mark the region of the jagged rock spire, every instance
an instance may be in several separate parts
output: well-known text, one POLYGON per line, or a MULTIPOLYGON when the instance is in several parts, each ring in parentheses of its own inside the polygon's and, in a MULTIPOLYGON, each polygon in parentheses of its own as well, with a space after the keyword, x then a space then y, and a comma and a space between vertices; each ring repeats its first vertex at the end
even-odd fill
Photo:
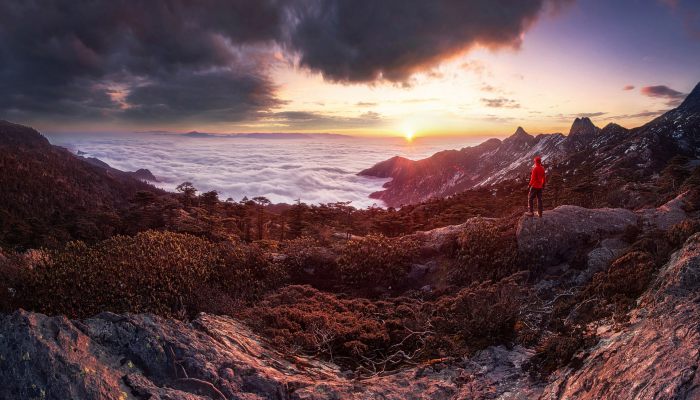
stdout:
POLYGON ((569 136, 576 135, 590 135, 595 134, 598 129, 592 122, 589 117, 583 117, 581 118, 576 118, 573 123, 570 129, 569 136))

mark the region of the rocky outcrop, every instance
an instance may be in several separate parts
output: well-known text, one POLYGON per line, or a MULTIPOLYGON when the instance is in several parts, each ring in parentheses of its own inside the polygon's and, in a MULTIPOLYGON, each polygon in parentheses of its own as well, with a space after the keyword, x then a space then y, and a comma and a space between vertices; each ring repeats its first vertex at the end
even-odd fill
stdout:
POLYGON ((620 240, 619 236, 631 227, 649 230, 666 230, 689 217, 684 209, 685 195, 682 194, 667 203, 657 208, 635 211, 619 208, 589 209, 576 206, 566 205, 544 212, 542 218, 524 216, 519 219, 516 232, 519 252, 544 265, 550 265, 570 260, 575 254, 583 249, 590 248, 588 255, 589 267, 598 270, 604 266, 628 245, 620 240))
POLYGON ((153 182, 159 182, 157 178, 153 175, 151 171, 147 169, 142 168, 132 172, 128 172, 128 174, 134 178, 144 181, 153 182))
POLYGON ((447 363, 442 361, 389 375, 362 380, 353 380, 334 365, 302 357, 282 356, 244 326, 231 318, 202 315, 190 323, 164 319, 153 315, 120 315, 104 313, 87 320, 71 321, 63 317, 52 317, 21 311, 0 319, 0 398, 83 399, 394 399, 429 399, 486 398, 515 393, 535 395, 540 389, 530 386, 528 378, 521 371, 521 366, 533 353, 520 347, 509 350, 501 346, 481 351, 471 358, 447 363))
POLYGON ((688 239, 684 247, 672 256, 671 260, 664 266, 651 289, 641 298, 639 306, 633 312, 630 326, 618 332, 608 332, 593 349, 578 370, 566 369, 557 373, 553 381, 543 393, 542 399, 700 399, 700 376, 697 372, 700 362, 700 303, 697 298, 700 291, 700 233, 688 239))
POLYGON ((516 232, 518 243, 519 251, 530 256, 542 264, 549 265, 568 260, 581 248, 601 239, 622 233, 629 226, 638 224, 638 217, 634 212, 624 209, 590 209, 574 206, 564 205, 544 213, 542 218, 523 216, 519 221, 516 232))
POLYGON ((87 157, 83 151, 79 151, 75 154, 79 159, 83 160, 89 164, 115 175, 124 175, 141 181, 152 182, 159 182, 157 178, 152 173, 150 170, 142 168, 132 172, 126 171, 122 171, 112 167, 107 163, 95 157, 87 157))

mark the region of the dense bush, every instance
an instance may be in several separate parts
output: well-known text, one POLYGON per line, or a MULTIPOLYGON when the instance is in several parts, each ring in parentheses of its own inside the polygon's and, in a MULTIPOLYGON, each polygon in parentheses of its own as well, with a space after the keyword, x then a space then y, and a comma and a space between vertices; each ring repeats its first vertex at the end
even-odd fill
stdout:
POLYGON ((326 247, 324 247, 315 239, 308 237, 302 237, 296 239, 285 241, 280 244, 280 263, 293 282, 297 282, 312 283, 315 287, 322 286, 337 277, 337 264, 335 254, 326 247))
POLYGON ((518 260, 517 245, 514 226, 514 222, 507 219, 496 221, 484 219, 476 219, 471 221, 457 239, 456 266, 453 270, 451 278, 454 282, 463 284, 477 281, 498 280, 511 275, 520 269, 518 260))
POLYGON ((367 286, 392 286, 404 278, 410 267, 410 263, 418 254, 418 246, 416 242, 408 237, 394 238, 388 238, 382 235, 369 235, 364 237, 353 239, 341 246, 338 263, 341 280, 349 284, 367 286))
POLYGON ((227 242, 216 244, 191 235, 166 232, 147 231, 133 236, 116 236, 91 246, 81 242, 70 242, 63 249, 49 251, 38 261, 33 261, 33 267, 20 266, 19 278, 15 279, 16 302, 19 306, 50 314, 65 314, 71 317, 87 317, 106 310, 116 312, 152 312, 167 316, 185 317, 201 311, 218 312, 232 312, 231 304, 236 300, 248 300, 285 281, 286 276, 278 265, 273 262, 271 254, 260 250, 256 245, 235 244, 227 242))
POLYGON ((675 225, 668 230, 667 235, 669 241, 671 245, 675 247, 679 247, 692 235, 697 232, 700 232, 700 221, 693 219, 686 219, 675 225))
POLYGON ((281 266, 275 261, 271 252, 261 249, 257 243, 249 244, 225 242, 218 245, 221 262, 214 265, 215 267, 210 286, 214 286, 219 288, 230 296, 243 299, 254 299, 271 289, 277 287, 288 280, 288 276, 281 266))
POLYGON ((347 368, 352 368, 364 373, 371 373, 437 357, 457 357, 492 344, 509 342, 513 338, 515 325, 518 317, 520 288, 514 280, 505 280, 496 284, 486 283, 466 288, 453 296, 444 297, 434 302, 405 297, 376 301, 361 298, 347 299, 306 286, 288 286, 256 303, 253 307, 241 310, 238 315, 264 336, 272 339, 277 345, 290 351, 299 351, 331 360, 347 368))
POLYGON ((29 272, 25 284, 19 289, 32 309, 51 314, 66 314, 72 317, 90 316, 101 311, 128 312, 153 312, 165 315, 173 315, 192 299, 198 283, 210 280, 214 265, 221 263, 219 253, 210 242, 188 235, 148 231, 132 237, 116 236, 92 246, 79 242, 70 242, 63 249, 50 251, 48 259, 29 272))
POLYGON ((442 297, 435 302, 435 314, 431 321, 435 328, 444 338, 444 343, 452 343, 454 347, 461 348, 478 349, 492 344, 508 342, 513 338, 518 317, 523 294, 523 285, 516 279, 506 279, 496 283, 486 282, 475 284, 461 290, 454 295, 442 297))
POLYGON ((588 284, 574 296, 563 297, 555 304, 552 316, 552 326, 555 330, 564 331, 570 326, 581 325, 604 318, 612 316, 619 320, 624 320, 627 313, 638 297, 646 290, 654 276, 658 266, 653 255, 649 252, 636 250, 628 252, 615 260, 607 270, 596 273, 588 284))
POLYGON ((415 300, 405 298, 388 301, 373 301, 366 299, 344 299, 332 294, 319 291, 308 286, 288 286, 270 295, 250 308, 241 311, 240 316, 259 332, 283 348, 323 357, 348 368, 361 367, 371 371, 377 363, 389 368, 406 360, 405 355, 391 355, 402 350, 407 354, 415 354, 423 344, 427 322, 422 315, 421 304, 415 300))
POLYGON ((580 350, 594 344, 596 340, 594 336, 590 336, 584 335, 579 329, 574 331, 556 334, 549 336, 537 347, 535 355, 522 367, 530 372, 531 376, 542 379, 546 378, 550 374, 559 368, 568 365, 572 365, 575 369, 581 361, 574 357, 580 350))

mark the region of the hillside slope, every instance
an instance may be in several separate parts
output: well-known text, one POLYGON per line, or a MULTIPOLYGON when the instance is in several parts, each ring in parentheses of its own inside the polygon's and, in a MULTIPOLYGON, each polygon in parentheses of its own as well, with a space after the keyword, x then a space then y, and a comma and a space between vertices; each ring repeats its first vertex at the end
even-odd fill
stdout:
POLYGON ((2 185, 0 192, 0 244, 22 248, 33 247, 75 239, 93 240, 107 237, 114 233, 114 227, 118 212, 128 205, 128 201, 139 191, 161 192, 160 190, 133 177, 128 173, 111 168, 92 164, 63 148, 51 145, 40 133, 34 129, 0 120, 0 181, 2 185))
MULTIPOLYGON (((696 371, 700 356, 700 336, 695 328, 700 324, 700 307, 696 301, 700 283, 700 233, 690 237, 666 263, 630 313, 630 325, 616 325, 606 319, 597 325, 600 339, 590 350, 579 354, 580 366, 558 368, 546 381, 534 380, 524 368, 535 356, 534 348, 492 346, 465 357, 455 357, 360 380, 332 363, 280 352, 267 341, 233 318, 201 314, 190 323, 144 314, 103 314, 77 321, 21 311, 0 317, 0 398, 92 399, 215 399, 234 398, 257 399, 387 399, 540 398, 544 399, 655 398, 694 398, 700 394, 696 371)), ((545 213, 544 219, 521 219, 518 223, 518 245, 524 253, 531 252, 544 255, 561 284, 567 277, 574 282, 605 267, 624 244, 623 235, 630 226, 641 226, 650 231, 667 227, 686 219, 681 197, 662 207, 635 212, 622 209, 592 210, 565 206, 545 213), (571 268, 576 250, 585 246, 593 242, 586 267, 571 268)), ((449 236, 467 227, 463 225, 419 234, 427 245, 437 246, 449 236)), ((554 274, 537 285, 545 284, 554 274)))

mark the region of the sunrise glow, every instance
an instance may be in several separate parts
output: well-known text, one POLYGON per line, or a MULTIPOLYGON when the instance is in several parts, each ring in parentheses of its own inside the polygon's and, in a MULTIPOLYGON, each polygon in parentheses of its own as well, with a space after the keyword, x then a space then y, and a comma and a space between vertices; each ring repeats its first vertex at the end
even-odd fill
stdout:
POLYGON ((415 132, 414 128, 406 124, 403 128, 402 132, 405 139, 409 142, 410 142, 414 139, 415 133, 415 132))
MULTIPOLYGON (((4 54, 15 54, 22 63, 3 63, 17 70, 6 75, 15 85, 4 89, 6 99, 20 98, 24 101, 5 104, 3 117, 53 132, 142 132, 149 131, 233 133, 303 133, 326 132, 369 137, 401 136, 412 141, 419 127, 421 137, 507 136, 519 125, 534 133, 566 132, 574 117, 585 114, 601 126, 614 122, 627 127, 638 126, 668 109, 694 86, 700 61, 700 45, 696 28, 683 17, 689 2, 648 1, 643 3, 591 1, 577 1, 554 8, 522 6, 518 12, 490 23, 449 12, 419 16, 423 32, 407 31, 396 37, 392 31, 412 22, 410 15, 391 24, 357 25, 361 19, 348 19, 348 28, 362 37, 331 29, 329 20, 313 20, 314 35, 307 37, 296 21, 270 15, 270 23, 281 24, 279 30, 245 25, 245 34, 220 29, 202 24, 183 25, 182 31, 167 33, 166 27, 152 26, 153 39, 170 34, 175 39, 154 43, 155 49, 131 53, 124 60, 121 53, 135 44, 118 30, 101 49, 89 47, 100 40, 72 35, 73 39, 45 72, 34 70, 44 59, 22 51, 29 45, 9 43, 4 54), (46 114, 47 101, 62 105, 56 115, 46 114), (159 68, 156 56, 164 62, 176 61, 176 68, 159 68), (316 48, 318 35, 323 35, 328 44, 316 48), (285 36, 274 36, 276 31, 290 31, 292 42, 285 36), (491 23, 498 23, 499 35, 492 36, 491 23), (409 131, 400 127, 406 120, 415 126, 409 131), (454 31, 441 29, 447 22, 455 25, 454 31), (388 48, 381 43, 401 37, 388 48), (26 97, 33 93, 42 94, 36 99, 26 97), (201 53, 188 52, 201 47, 201 53)), ((383 4, 391 15, 404 8, 400 2, 383 4)), ((291 2, 277 10, 264 10, 284 15, 291 2)), ((37 37, 37 46, 57 39, 37 37)))

